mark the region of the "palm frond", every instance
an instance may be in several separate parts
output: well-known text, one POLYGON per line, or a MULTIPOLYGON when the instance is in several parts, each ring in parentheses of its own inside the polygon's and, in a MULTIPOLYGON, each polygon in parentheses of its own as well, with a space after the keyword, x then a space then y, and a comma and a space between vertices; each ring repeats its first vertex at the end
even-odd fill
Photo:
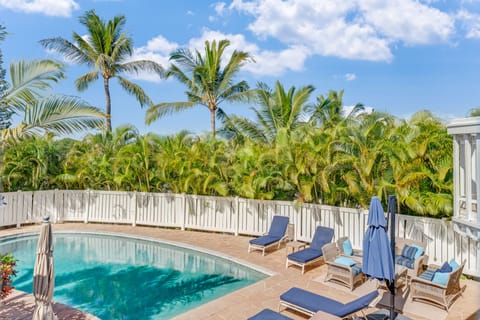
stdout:
POLYGON ((89 85, 93 82, 97 80, 99 76, 99 72, 97 71, 93 71, 81 76, 75 80, 75 83, 77 90, 82 91, 88 89, 89 85))
POLYGON ((142 107, 148 105, 152 105, 153 103, 151 99, 150 98, 140 86, 122 77, 118 76, 117 77, 118 79, 120 84, 124 90, 135 97, 142 107))
POLYGON ((161 103, 154 105, 150 106, 147 110, 146 115, 146 124, 150 124, 156 120, 164 116, 178 112, 184 111, 196 105, 195 103, 189 102, 167 102, 165 103, 161 103))

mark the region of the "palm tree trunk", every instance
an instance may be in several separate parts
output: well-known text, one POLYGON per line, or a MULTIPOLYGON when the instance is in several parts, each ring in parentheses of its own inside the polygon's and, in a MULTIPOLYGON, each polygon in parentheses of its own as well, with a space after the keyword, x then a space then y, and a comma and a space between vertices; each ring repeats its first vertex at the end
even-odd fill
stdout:
POLYGON ((211 108, 213 109, 210 109, 211 115, 211 120, 212 136, 214 140, 215 138, 215 113, 216 109, 215 108, 211 108))
POLYGON ((107 131, 110 132, 112 131, 111 120, 111 100, 109 88, 109 78, 104 77, 104 86, 106 98, 106 111, 107 117, 106 119, 107 131))

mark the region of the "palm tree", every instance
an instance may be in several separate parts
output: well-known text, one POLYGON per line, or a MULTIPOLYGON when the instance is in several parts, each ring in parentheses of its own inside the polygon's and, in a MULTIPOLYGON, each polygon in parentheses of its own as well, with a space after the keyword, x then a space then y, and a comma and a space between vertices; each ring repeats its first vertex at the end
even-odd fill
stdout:
POLYGON ((0 104, 4 110, 10 111, 24 119, 15 127, 1 130, 0 142, 12 138, 20 138, 27 135, 40 135, 48 132, 56 134, 69 134, 89 129, 102 127, 104 115, 98 109, 75 97, 56 95, 44 97, 45 91, 51 88, 51 83, 60 81, 64 76, 63 72, 64 66, 56 60, 35 60, 26 62, 10 63, 10 69, 11 84, 8 89, 0 98, 0 104))
MULTIPOLYGON (((104 115, 96 108, 74 97, 54 95, 44 97, 46 90, 50 89, 52 83, 57 82, 63 78, 63 65, 53 60, 35 60, 27 62, 21 61, 17 63, 11 63, 10 68, 11 83, 7 90, 0 96, 0 107, 3 111, 17 115, 22 119, 17 126, 4 128, 0 132, 0 155, 4 156, 2 151, 5 143, 16 143, 19 139, 30 136, 36 136, 47 133, 54 134, 69 134, 89 129, 102 127, 104 115)), ((3 169, 0 157, 0 167, 3 169)), ((0 190, 2 189, 0 180, 0 190)))
POLYGON ((111 113, 110 78, 117 78, 121 87, 128 93, 134 96, 142 107, 152 104, 151 100, 141 87, 119 75, 123 73, 138 73, 142 71, 152 71, 162 76, 164 71, 160 65, 152 61, 145 60, 129 61, 133 52, 133 46, 132 39, 122 32, 127 18, 122 15, 116 16, 111 20, 105 22, 98 17, 94 10, 89 10, 79 18, 80 23, 86 27, 88 36, 83 37, 74 31, 73 36, 73 43, 60 37, 46 39, 39 41, 45 48, 54 50, 64 55, 66 59, 92 67, 94 70, 87 73, 76 79, 75 84, 79 91, 86 90, 90 84, 102 76, 106 98, 107 130, 111 131, 111 113))
POLYGON ((363 104, 357 103, 348 114, 344 115, 343 112, 343 89, 339 92, 332 90, 328 92, 327 98, 322 95, 317 97, 317 103, 310 108, 311 116, 309 121, 313 124, 320 123, 324 129, 334 127, 344 122, 348 122, 364 110, 363 104))
POLYGON ((226 118, 224 131, 232 135, 238 135, 247 137, 255 141, 270 144, 284 140, 289 138, 296 129, 306 124, 307 117, 305 112, 307 108, 307 103, 310 96, 314 89, 310 84, 299 89, 292 87, 287 91, 278 80, 273 91, 266 83, 259 83, 257 91, 257 100, 260 106, 260 109, 253 109, 256 116, 256 122, 245 118, 236 117, 226 118))
POLYGON ((233 79, 243 65, 247 62, 252 60, 249 54, 245 52, 235 50, 224 65, 222 60, 226 48, 230 45, 230 41, 226 40, 222 40, 217 44, 215 40, 210 45, 210 41, 206 41, 204 55, 197 50, 193 53, 187 49, 179 49, 171 55, 170 59, 179 64, 172 64, 167 74, 168 77, 173 76, 188 88, 186 92, 189 101, 181 102, 164 102, 152 106, 147 110, 146 119, 148 125, 159 118, 172 113, 186 110, 198 105, 206 107, 210 112, 211 125, 213 138, 215 135, 215 120, 216 116, 222 118, 225 114, 219 106, 223 101, 233 102, 248 101, 253 95, 254 91, 249 90, 248 84, 244 81, 234 83, 233 79))

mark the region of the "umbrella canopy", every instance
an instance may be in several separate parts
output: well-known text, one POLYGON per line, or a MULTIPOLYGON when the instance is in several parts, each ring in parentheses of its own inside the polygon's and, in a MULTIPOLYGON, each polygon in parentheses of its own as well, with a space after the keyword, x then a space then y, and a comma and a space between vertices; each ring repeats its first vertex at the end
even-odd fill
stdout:
POLYGON ((35 259, 33 286, 33 293, 35 297, 36 308, 35 309, 32 320, 56 320, 57 318, 52 309, 52 300, 54 285, 54 274, 53 251, 53 243, 51 226, 49 221, 49 217, 45 217, 43 221, 37 247, 36 260, 35 259))
POLYGON ((368 216, 367 224, 368 224, 363 243, 363 257, 362 270, 364 274, 371 278, 390 281, 394 279, 395 273, 394 263, 386 228, 387 224, 382 206, 378 197, 374 196, 371 200, 368 216))

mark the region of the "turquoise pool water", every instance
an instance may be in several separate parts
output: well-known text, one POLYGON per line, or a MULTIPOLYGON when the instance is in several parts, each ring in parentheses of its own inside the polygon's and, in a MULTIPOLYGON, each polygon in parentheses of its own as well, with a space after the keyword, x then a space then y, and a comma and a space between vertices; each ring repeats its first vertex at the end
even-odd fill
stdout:
MULTIPOLYGON (((55 286, 54 300, 88 312, 102 319, 168 319, 200 305, 265 278, 266 275, 231 261, 197 251, 157 242, 109 235, 57 233, 54 236, 55 286)), ((34 261, 38 235, 34 236, 20 236, 0 239, 0 253, 12 252, 18 260, 18 274, 13 283, 16 289, 31 293, 34 261)))

